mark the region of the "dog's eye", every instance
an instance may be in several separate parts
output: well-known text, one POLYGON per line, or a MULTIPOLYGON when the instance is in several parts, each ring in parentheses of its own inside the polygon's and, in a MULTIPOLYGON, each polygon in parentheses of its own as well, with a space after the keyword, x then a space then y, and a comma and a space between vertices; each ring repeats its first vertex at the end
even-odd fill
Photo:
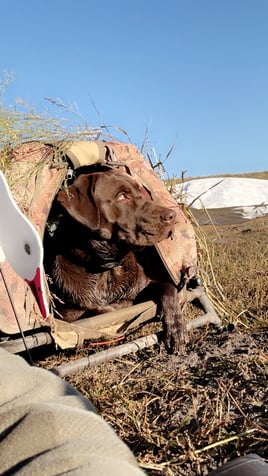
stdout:
POLYGON ((121 202, 129 200, 129 198, 130 198, 128 194, 124 192, 121 192, 117 195, 116 200, 119 202, 121 202))

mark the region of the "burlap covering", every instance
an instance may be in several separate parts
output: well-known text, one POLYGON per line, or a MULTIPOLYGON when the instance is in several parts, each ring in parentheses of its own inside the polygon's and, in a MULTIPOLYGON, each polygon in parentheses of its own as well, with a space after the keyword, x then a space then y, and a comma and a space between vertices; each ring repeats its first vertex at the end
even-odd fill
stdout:
POLYGON ((0 445, 0 474, 33 475, 54 476, 68 473, 69 475, 86 476, 140 476, 145 473, 140 469, 133 455, 128 448, 118 437, 108 423, 103 420, 96 412, 91 403, 70 385, 46 370, 29 366, 22 358, 0 349, 0 430, 1 434, 0 445))

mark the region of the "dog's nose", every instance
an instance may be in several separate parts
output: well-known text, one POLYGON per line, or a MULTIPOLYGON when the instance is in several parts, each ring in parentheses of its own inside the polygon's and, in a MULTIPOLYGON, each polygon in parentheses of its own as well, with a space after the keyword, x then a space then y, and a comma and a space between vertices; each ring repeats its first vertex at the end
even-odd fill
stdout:
POLYGON ((170 209, 166 208, 168 209, 163 210, 163 212, 161 214, 161 219, 163 222, 170 223, 170 224, 174 223, 176 214, 174 210, 170 209))

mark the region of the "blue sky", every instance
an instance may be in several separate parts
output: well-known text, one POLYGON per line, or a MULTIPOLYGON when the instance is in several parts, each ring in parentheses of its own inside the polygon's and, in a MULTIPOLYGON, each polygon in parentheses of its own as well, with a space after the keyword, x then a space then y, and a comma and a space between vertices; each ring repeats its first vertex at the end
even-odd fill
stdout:
MULTIPOLYGON (((173 152, 165 162, 165 168, 169 176, 180 176, 182 170, 187 170, 187 175, 193 176, 268 170, 268 0, 43 0, 0 0, 1 21, 0 38, 0 76, 6 71, 13 76, 5 95, 6 104, 12 104, 20 97, 41 112, 49 109, 51 115, 65 114, 70 122, 77 122, 78 117, 48 103, 44 98, 59 98, 67 105, 76 105, 83 120, 90 126, 113 125, 126 130, 132 142, 141 148, 147 128, 149 142, 161 159, 165 159, 170 147, 174 144, 173 152)), ((128 140, 111 127, 111 133, 119 140, 128 140)))

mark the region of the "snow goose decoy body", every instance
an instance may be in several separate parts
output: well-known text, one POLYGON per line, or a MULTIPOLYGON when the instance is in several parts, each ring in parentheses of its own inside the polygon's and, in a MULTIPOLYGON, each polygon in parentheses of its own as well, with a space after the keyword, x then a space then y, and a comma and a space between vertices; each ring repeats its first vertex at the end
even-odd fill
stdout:
POLYGON ((49 307, 46 297, 43 274, 43 246, 40 238, 34 226, 22 212, 17 205, 12 195, 3 172, 0 169, 0 263, 6 259, 10 264, 14 270, 29 286, 39 306, 41 313, 44 318, 48 317, 49 313, 49 307))

